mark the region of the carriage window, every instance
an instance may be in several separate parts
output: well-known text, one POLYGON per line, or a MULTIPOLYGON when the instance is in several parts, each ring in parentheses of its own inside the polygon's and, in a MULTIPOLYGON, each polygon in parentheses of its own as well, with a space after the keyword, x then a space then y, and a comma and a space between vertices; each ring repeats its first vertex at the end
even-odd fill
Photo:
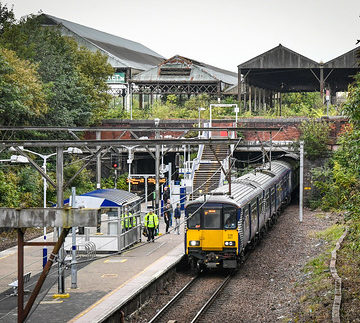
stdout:
POLYGON ((237 209, 234 207, 224 206, 223 210, 224 220, 224 229, 235 229, 237 226, 237 209))
POLYGON ((204 211, 204 228, 211 229, 220 229, 221 227, 221 209, 211 209, 205 208, 204 211))
POLYGON ((201 228, 200 227, 200 216, 201 208, 199 208, 199 206, 194 205, 196 206, 191 206, 186 209, 186 217, 188 218, 188 222, 187 224, 188 228, 195 229, 201 228))

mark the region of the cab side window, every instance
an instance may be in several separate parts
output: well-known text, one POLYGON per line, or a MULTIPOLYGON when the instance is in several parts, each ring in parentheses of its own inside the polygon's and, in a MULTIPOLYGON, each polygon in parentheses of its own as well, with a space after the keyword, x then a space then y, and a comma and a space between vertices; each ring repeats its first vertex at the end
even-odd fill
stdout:
POLYGON ((223 209, 224 225, 224 229, 235 229, 237 226, 237 209, 234 207, 224 207, 223 209))

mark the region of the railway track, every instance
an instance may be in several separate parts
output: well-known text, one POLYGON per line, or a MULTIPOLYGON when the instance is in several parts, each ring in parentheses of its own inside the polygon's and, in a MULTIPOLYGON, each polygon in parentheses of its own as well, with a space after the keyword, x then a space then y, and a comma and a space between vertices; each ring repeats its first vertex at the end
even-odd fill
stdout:
POLYGON ((160 322, 167 322, 171 320, 175 320, 179 322, 190 322, 194 323, 200 321, 204 314, 218 296, 222 290, 228 283, 232 277, 232 273, 225 277, 221 276, 196 276, 185 286, 162 308, 159 311, 149 322, 153 323, 160 322))

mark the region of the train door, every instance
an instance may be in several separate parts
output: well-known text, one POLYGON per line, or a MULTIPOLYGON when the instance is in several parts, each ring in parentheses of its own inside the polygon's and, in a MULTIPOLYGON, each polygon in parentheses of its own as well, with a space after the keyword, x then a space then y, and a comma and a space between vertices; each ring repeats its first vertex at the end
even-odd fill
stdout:
POLYGON ((201 245, 203 250, 222 250, 223 243, 222 220, 222 207, 204 207, 203 212, 202 234, 201 239, 201 245))
POLYGON ((276 208, 276 185, 272 187, 271 188, 271 208, 270 217, 274 212, 275 214, 276 208))
POLYGON ((259 217, 259 229, 263 227, 265 222, 265 209, 266 211, 265 204, 265 191, 263 191, 261 195, 259 195, 258 199, 259 217))
POLYGON ((259 198, 260 199, 262 198, 260 197, 261 198, 257 197, 256 201, 257 199, 257 231, 258 233, 260 228, 260 224, 261 218, 260 220, 261 210, 259 198))
POLYGON ((266 189, 265 198, 266 202, 265 203, 265 220, 267 220, 271 215, 271 200, 270 189, 268 189, 267 191, 266 189))
POLYGON ((243 230, 244 236, 243 240, 244 248, 250 240, 250 231, 251 229, 250 224, 249 209, 249 205, 247 204, 243 206, 242 211, 242 216, 243 230))
POLYGON ((258 214, 257 204, 257 200, 256 198, 252 200, 249 206, 250 208, 250 213, 251 231, 251 239, 254 237, 257 232, 258 228, 257 229, 258 222, 258 218, 257 214, 258 214))

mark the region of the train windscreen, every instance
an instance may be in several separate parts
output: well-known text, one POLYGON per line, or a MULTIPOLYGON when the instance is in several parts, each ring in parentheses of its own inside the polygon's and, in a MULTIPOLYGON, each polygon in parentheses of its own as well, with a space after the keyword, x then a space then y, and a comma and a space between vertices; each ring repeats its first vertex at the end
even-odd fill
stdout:
POLYGON ((207 229, 221 229, 221 209, 219 208, 204 208, 204 228, 207 229))
POLYGON ((200 207, 196 205, 192 205, 192 206, 187 207, 186 212, 188 219, 187 226, 192 229, 196 229, 200 228, 200 220, 201 222, 200 215, 201 209, 200 207))

